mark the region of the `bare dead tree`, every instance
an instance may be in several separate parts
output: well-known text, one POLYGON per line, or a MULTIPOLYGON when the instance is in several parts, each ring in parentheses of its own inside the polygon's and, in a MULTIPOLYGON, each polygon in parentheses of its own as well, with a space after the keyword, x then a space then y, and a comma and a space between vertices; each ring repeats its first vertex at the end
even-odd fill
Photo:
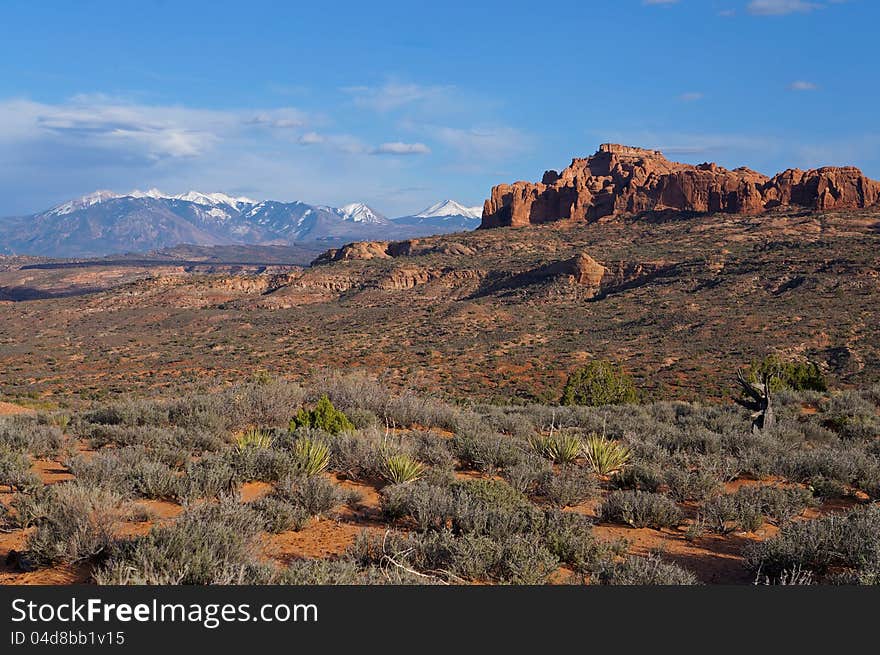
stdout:
POLYGON ((771 429, 775 423, 771 385, 777 374, 772 371, 763 371, 757 374, 759 382, 753 382, 747 379, 741 369, 737 374, 737 381, 744 392, 745 396, 735 401, 752 412, 752 431, 756 432, 771 429))

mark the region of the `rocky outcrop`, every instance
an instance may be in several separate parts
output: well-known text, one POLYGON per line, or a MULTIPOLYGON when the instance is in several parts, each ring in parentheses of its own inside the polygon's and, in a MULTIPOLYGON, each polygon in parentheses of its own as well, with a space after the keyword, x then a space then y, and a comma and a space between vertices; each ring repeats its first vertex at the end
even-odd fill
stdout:
POLYGON ((485 202, 481 227, 520 226, 558 221, 596 221, 609 216, 630 215, 668 210, 705 213, 720 212, 747 214, 759 214, 769 209, 794 205, 818 209, 852 209, 870 207, 880 202, 880 183, 867 178, 858 169, 829 167, 807 171, 790 169, 771 178, 747 168, 729 170, 712 163, 692 165, 669 161, 658 151, 604 143, 592 157, 575 159, 563 172, 547 171, 540 183, 520 182, 498 185, 492 189, 490 198, 485 202))
POLYGON ((312 262, 310 266, 317 266, 342 261, 356 261, 416 256, 430 254, 437 254, 457 256, 470 256, 475 254, 474 249, 457 242, 443 242, 436 244, 430 241, 425 242, 419 239, 411 239, 402 241, 390 242, 386 241, 364 242, 357 242, 345 245, 337 249, 331 249, 323 253, 312 262))

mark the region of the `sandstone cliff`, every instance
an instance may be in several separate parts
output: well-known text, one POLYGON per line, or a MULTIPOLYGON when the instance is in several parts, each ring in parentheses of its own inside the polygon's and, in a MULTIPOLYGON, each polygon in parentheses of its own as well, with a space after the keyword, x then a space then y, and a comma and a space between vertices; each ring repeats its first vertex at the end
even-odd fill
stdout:
POLYGON ((728 170, 710 162, 696 166, 668 161, 660 151, 604 143, 592 157, 576 159, 560 173, 548 170, 540 183, 519 182, 495 186, 484 206, 481 228, 528 225, 562 220, 595 221, 605 217, 668 210, 694 212, 717 212, 757 214, 776 207, 801 206, 813 209, 852 209, 870 207, 880 202, 880 183, 869 179, 854 167, 828 167, 806 171, 789 169, 771 178, 747 168, 728 170))

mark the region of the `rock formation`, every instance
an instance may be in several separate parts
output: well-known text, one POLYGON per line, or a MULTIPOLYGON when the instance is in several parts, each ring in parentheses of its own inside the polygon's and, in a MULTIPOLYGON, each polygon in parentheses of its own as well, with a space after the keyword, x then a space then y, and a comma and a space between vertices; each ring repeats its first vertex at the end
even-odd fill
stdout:
POLYGON ((851 167, 828 167, 806 171, 789 169, 771 178, 747 168, 728 170, 713 163, 705 163, 697 166, 668 161, 660 151, 603 143, 592 157, 575 159, 563 172, 547 171, 540 183, 520 182, 495 186, 484 206, 481 228, 529 225, 563 220, 594 221, 610 216, 628 215, 667 210, 694 212, 722 212, 746 214, 759 214, 769 209, 795 205, 815 209, 852 209, 869 207, 880 202, 880 183, 864 176, 859 169, 851 167))

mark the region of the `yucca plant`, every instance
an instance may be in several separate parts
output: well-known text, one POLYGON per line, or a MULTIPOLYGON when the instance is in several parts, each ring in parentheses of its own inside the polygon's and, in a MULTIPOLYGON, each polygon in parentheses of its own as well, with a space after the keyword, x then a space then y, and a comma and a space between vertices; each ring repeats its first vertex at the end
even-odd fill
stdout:
POLYGON ((398 454, 386 454, 382 462, 382 475, 389 483, 396 484, 410 482, 419 479, 425 471, 425 466, 405 453, 398 454))
POLYGON ((309 438, 300 438, 293 444, 293 457, 297 467, 301 472, 307 476, 312 476, 317 475, 323 472, 328 468, 330 461, 330 450, 328 445, 322 441, 309 438))
POLYGON ((570 463, 577 459, 581 451, 582 443, 580 438, 574 434, 556 434, 554 435, 541 435, 533 438, 529 441, 536 453, 558 464, 565 464, 570 463))
POLYGON ((583 445, 583 453, 590 467, 599 475, 608 475, 623 468, 629 461, 632 455, 631 450, 626 446, 618 442, 599 435, 593 435, 586 440, 583 445))
POLYGON ((271 447, 273 439, 269 431, 256 428, 249 428, 236 436, 236 446, 239 451, 243 451, 251 448, 258 449, 266 449, 271 447))

